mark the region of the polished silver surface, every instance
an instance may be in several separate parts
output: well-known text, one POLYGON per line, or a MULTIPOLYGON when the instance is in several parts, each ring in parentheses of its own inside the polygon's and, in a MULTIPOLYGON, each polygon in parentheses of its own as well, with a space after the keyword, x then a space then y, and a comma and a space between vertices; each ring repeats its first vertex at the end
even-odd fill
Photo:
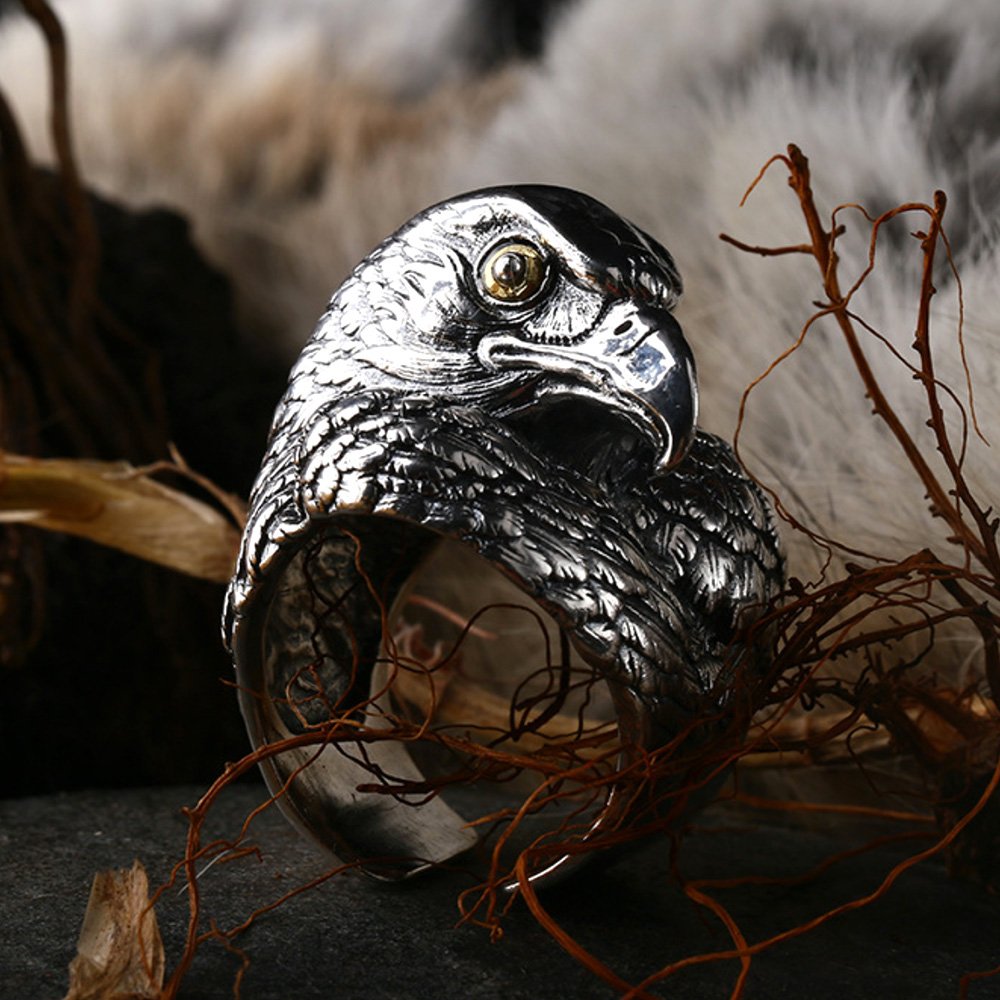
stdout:
MULTIPOLYGON (((336 715, 378 728, 378 704, 350 714, 371 699, 387 614, 409 579, 442 538, 471 547, 553 616, 581 656, 607 680, 615 704, 625 763, 663 746, 692 722, 724 713, 739 666, 753 671, 764 649, 733 647, 734 638, 782 588, 783 564, 772 512, 723 441, 696 429, 697 393, 693 356, 671 311, 682 291, 677 269, 665 248, 600 204, 575 191, 523 185, 475 192, 428 209, 375 249, 338 290, 291 373, 253 494, 239 561, 226 599, 225 632, 237 669, 243 711, 255 747, 309 731, 336 715)), ((419 780, 421 773, 404 743, 377 741, 288 751, 264 763, 265 776, 293 821, 344 860, 366 860, 374 874, 397 878, 463 852, 476 838, 440 796, 417 806, 401 795, 372 794, 372 764, 401 780, 419 780)), ((629 807, 612 794, 596 819, 596 830, 627 822, 629 807)), ((574 865, 571 857, 557 857, 531 874, 538 880, 574 865)))

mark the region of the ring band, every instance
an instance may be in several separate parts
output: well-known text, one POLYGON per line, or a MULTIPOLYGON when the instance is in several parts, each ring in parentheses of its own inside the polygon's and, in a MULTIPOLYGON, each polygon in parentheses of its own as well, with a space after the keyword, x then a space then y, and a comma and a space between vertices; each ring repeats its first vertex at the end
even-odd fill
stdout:
MULTIPOLYGON (((586 196, 556 188, 514 187, 473 193, 427 210, 376 249, 339 289, 292 372, 251 500, 241 553, 227 597, 224 632, 236 666, 242 709, 254 747, 286 746, 261 763, 266 781, 290 819, 334 854, 386 879, 403 877, 459 855, 477 842, 466 822, 441 796, 372 793, 373 773, 418 783, 423 776, 405 742, 380 738, 379 668, 392 644, 391 612, 422 565, 443 542, 471 549, 549 613, 584 660, 609 684, 625 762, 658 750, 698 719, 722 716, 738 666, 753 667, 763 654, 759 644, 735 645, 783 584, 783 563, 771 508, 721 440, 695 429, 696 393, 691 355, 670 310, 681 289, 671 258, 655 241, 586 196), (356 736, 325 745, 312 737, 333 720, 351 720, 356 736), (526 245, 538 260, 511 259, 526 245)), ((610 794, 583 840, 628 821, 627 797, 610 794)), ((581 854, 567 851, 530 873, 539 880, 573 867, 581 854)))

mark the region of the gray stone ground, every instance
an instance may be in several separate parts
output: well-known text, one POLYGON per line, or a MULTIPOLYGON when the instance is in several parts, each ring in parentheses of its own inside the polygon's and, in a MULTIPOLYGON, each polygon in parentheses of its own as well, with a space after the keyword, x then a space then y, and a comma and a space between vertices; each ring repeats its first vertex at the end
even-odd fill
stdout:
MULTIPOLYGON (((503 998, 507 1000, 614 997, 615 991, 585 972, 544 933, 521 904, 509 916, 501 942, 491 944, 485 931, 456 925, 455 895, 467 883, 457 874, 441 874, 401 887, 383 887, 357 877, 339 877, 263 919, 241 942, 253 961, 242 989, 245 1000, 336 998, 503 998)), ((185 825, 178 808, 196 801, 197 788, 65 794, 0 802, 0 998, 61 998, 94 871, 129 865, 138 856, 156 885, 182 849, 185 825)), ((927 862, 903 876, 886 899, 755 959, 746 995, 749 1000, 875 998, 956 998, 961 972, 1000 964, 1000 907, 997 900, 947 877, 940 863, 927 862)), ((546 904, 573 935, 625 979, 636 981, 670 960, 729 944, 716 919, 692 906, 670 882, 665 847, 654 845, 545 894, 546 904)), ((681 868, 688 877, 800 873, 832 853, 886 831, 825 825, 810 829, 767 825, 768 815, 715 806, 705 812, 681 851, 681 868)), ((840 903, 872 890, 897 859, 923 845, 912 841, 844 862, 814 881, 795 887, 750 887, 719 894, 753 942, 840 903)), ((322 871, 325 861, 276 815, 261 823, 256 836, 265 858, 215 866, 203 879, 208 911, 222 926, 237 922, 263 901, 322 871)), ((728 961, 686 970, 653 992, 674 999, 728 997, 739 968, 728 961)), ((187 999, 229 997, 238 962, 217 945, 204 948, 181 994, 187 999)), ((174 889, 158 909, 170 964, 178 953, 187 901, 174 889)), ((229 831, 261 795, 257 785, 243 785, 222 802, 218 821, 229 831)), ((972 984, 970 1000, 1000 996, 1000 977, 972 984)))

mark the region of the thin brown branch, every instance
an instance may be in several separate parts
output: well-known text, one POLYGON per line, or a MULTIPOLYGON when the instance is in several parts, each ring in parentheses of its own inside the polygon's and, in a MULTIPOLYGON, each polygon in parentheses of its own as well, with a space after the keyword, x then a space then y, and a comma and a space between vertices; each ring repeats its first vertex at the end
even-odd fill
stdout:
POLYGON ((38 25, 45 37, 50 70, 50 118, 53 143, 73 227, 75 251, 69 298, 69 326, 78 340, 87 341, 92 306, 96 299, 96 286, 100 263, 100 242, 92 212, 84 189, 73 149, 69 92, 69 73, 66 40, 61 23, 46 0, 22 0, 25 11, 38 25))

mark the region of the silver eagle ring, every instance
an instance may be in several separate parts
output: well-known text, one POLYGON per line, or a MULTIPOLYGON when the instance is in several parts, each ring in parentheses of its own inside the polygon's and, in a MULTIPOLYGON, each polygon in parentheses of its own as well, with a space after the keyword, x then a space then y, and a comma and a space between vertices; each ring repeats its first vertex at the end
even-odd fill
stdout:
MULTIPOLYGON (((338 289, 289 376, 251 499, 240 555, 227 596, 223 631, 236 668, 242 710, 255 748, 284 747, 261 761, 266 782, 291 820, 339 858, 386 879, 400 878, 458 856, 477 843, 474 831, 441 795, 377 794, 372 771, 400 782, 419 780, 422 771, 404 742, 373 739, 322 741, 332 718, 360 727, 379 725, 371 704, 389 637, 389 612, 436 548, 448 543, 475 552, 550 614, 581 658, 608 684, 624 763, 657 752, 698 719, 723 715, 740 668, 759 670, 767 650, 746 632, 783 586, 784 565, 772 510, 721 439, 697 429, 697 387, 692 353, 672 312, 682 288, 674 261, 659 243, 596 201, 578 192, 547 186, 510 186, 465 194, 424 211, 379 245, 338 289)), ((628 823, 631 799, 611 788, 581 841, 628 823)), ((528 876, 541 881, 575 867, 584 852, 567 850, 540 862, 528 876)))

